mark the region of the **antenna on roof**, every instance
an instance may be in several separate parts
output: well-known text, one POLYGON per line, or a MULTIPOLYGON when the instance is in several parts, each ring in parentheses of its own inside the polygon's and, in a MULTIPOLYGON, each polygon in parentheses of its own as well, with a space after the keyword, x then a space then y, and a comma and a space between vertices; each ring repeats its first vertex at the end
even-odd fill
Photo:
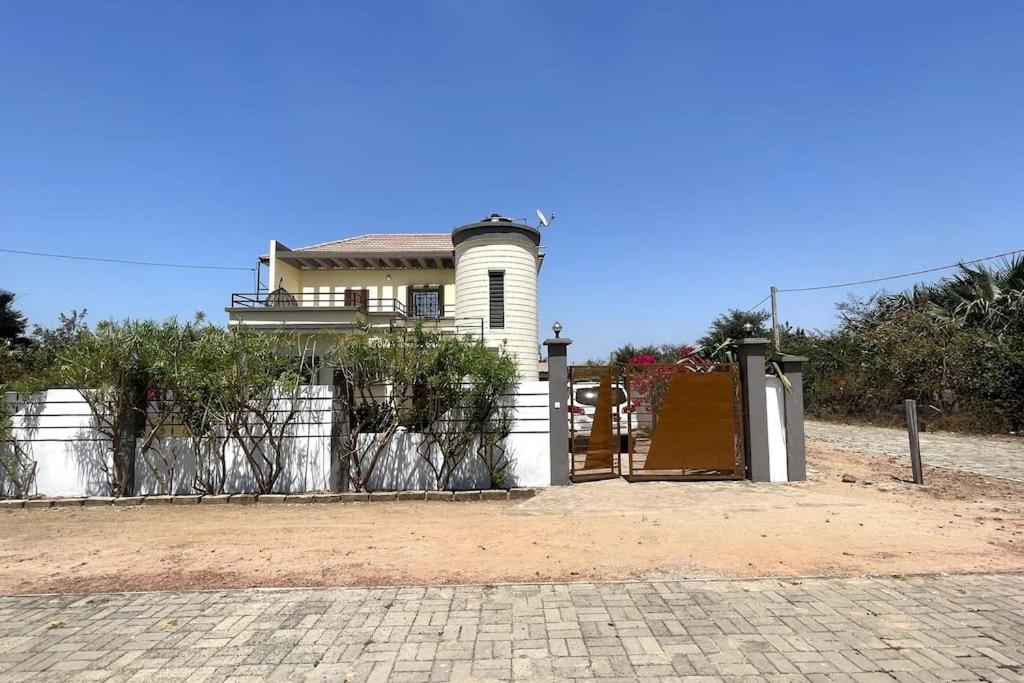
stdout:
POLYGON ((547 227, 556 219, 556 215, 553 211, 550 215, 550 219, 541 209, 536 209, 536 214, 540 222, 540 227, 547 227))

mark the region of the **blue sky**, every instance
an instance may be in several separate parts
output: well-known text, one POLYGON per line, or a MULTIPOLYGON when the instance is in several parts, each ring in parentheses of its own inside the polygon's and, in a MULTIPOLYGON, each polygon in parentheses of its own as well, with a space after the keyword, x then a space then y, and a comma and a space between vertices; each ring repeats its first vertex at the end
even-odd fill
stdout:
MULTIPOLYGON (((1024 247, 1024 3, 898 3, 466 2, 433 3, 97 3, 5 2, 0 8, 0 247, 122 258, 250 267, 272 237, 297 246, 368 232, 440 231, 495 211, 523 218, 540 206, 560 216, 545 238, 548 255, 542 275, 541 329, 560 318, 579 358, 602 356, 620 342, 680 342, 695 339, 718 311, 755 304, 771 285, 794 287, 880 276, 1024 247)), ((31 321, 52 325, 61 310, 87 307, 92 318, 188 316, 199 308, 221 321, 231 292, 252 290, 245 272, 204 272, 90 264, 0 254, 0 287, 14 290, 31 321)), ((829 327, 845 290, 783 296, 782 319, 807 327, 829 327)))

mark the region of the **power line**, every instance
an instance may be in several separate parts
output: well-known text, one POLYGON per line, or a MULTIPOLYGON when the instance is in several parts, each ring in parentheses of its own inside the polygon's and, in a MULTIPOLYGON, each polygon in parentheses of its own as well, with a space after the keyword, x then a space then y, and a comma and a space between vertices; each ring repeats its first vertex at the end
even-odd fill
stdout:
MULTIPOLYGON (((1024 250, 1014 250, 995 255, 967 261, 962 261, 952 264, 895 275, 881 277, 858 281, 801 288, 778 288, 776 293, 814 291, 860 285, 880 282, 945 270, 964 265, 973 264, 1004 257, 1024 253, 1024 250)), ((745 311, 750 314, 771 298, 770 293, 745 311)))
POLYGON ((755 309, 771 297, 773 303, 771 316, 773 337, 776 349, 780 346, 779 338, 780 332, 779 319, 775 296, 779 293, 792 293, 823 290, 850 287, 865 284, 876 283, 935 272, 1010 256, 1023 253, 1024 250, 1013 250, 1003 253, 966 261, 962 261, 952 264, 899 274, 851 282, 833 284, 799 288, 780 289, 773 286, 770 295, 754 306, 755 309))
POLYGON ((13 254, 87 261, 170 268, 212 270, 241 271, 254 272, 255 268, 224 266, 168 263, 105 258, 30 251, 7 249, 0 248, 0 252, 13 254))
POLYGON ((834 284, 800 288, 778 289, 778 292, 802 292, 847 287, 880 282, 945 270, 964 265, 973 264, 995 259, 1024 253, 1024 250, 1015 250, 995 255, 967 261, 961 261, 953 264, 931 268, 900 274, 852 282, 834 284))
POLYGON ((746 313, 750 313, 761 306, 765 302, 769 299, 771 295, 766 296, 753 306, 747 309, 746 308, 746 313))

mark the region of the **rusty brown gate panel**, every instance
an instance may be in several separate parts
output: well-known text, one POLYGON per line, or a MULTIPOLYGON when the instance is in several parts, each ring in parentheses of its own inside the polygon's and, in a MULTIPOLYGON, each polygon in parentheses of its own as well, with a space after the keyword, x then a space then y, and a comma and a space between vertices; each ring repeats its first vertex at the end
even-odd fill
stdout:
POLYGON ((737 364, 632 364, 627 367, 625 380, 630 408, 627 415, 628 455, 624 474, 629 481, 667 480, 744 479, 746 474, 743 440, 742 401, 739 371, 737 364))
POLYGON ((621 462, 627 451, 625 444, 628 429, 625 410, 628 404, 626 392, 621 379, 621 369, 605 366, 569 366, 569 435, 570 479, 575 482, 621 477, 621 462))

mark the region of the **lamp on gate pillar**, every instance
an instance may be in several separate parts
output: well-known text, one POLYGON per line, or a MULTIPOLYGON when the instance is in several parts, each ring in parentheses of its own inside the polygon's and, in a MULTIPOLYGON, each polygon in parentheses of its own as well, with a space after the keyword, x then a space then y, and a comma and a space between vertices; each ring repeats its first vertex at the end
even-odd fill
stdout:
POLYGON ((551 328, 556 336, 543 341, 548 351, 549 383, 549 418, 550 480, 552 485, 569 484, 568 419, 567 407, 569 398, 568 389, 567 348, 572 343, 571 339, 559 337, 563 327, 560 322, 555 322, 551 328))

